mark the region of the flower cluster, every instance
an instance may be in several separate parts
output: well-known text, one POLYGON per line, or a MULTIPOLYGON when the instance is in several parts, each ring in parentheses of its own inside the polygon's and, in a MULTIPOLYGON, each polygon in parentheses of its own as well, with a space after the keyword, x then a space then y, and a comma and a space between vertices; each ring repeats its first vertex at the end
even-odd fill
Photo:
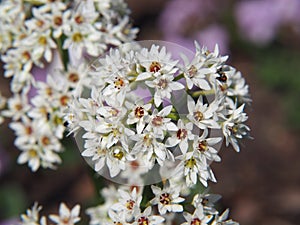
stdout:
MULTIPOLYGON (((152 185, 147 196, 142 193, 147 190, 140 187, 121 186, 117 189, 113 186, 105 187, 101 192, 105 200, 105 203, 94 207, 88 208, 85 213, 90 217, 89 224, 92 225, 102 224, 109 225, 119 224, 136 225, 177 224, 186 225, 190 224, 195 225, 206 224, 215 225, 219 224, 230 225, 238 225, 238 223, 228 218, 229 210, 227 209, 221 214, 215 208, 215 203, 221 198, 219 195, 206 193, 205 190, 202 194, 197 193, 188 197, 176 183, 169 183, 161 187, 152 185), (189 205, 189 209, 184 209, 185 205, 189 205)), ((61 203, 59 210, 59 215, 49 215, 49 219, 56 224, 63 224, 72 225, 76 223, 80 220, 79 214, 80 206, 76 205, 71 211, 64 203, 61 203)), ((42 208, 35 203, 31 210, 27 210, 27 214, 21 215, 21 225, 28 225, 30 224, 47 225, 45 215, 39 219, 39 212, 42 208)))
POLYGON ((220 161, 218 154, 218 148, 221 144, 222 138, 225 138, 227 147, 230 143, 236 151, 240 151, 239 142, 242 138, 249 136, 249 128, 245 123, 247 116, 244 110, 245 104, 250 101, 249 97, 248 88, 243 77, 235 68, 225 64, 227 57, 219 55, 217 45, 214 52, 210 52, 205 48, 201 48, 196 42, 196 50, 190 60, 187 55, 182 55, 180 60, 175 60, 165 47, 153 44, 149 49, 136 46, 134 51, 127 48, 111 50, 106 56, 97 61, 91 74, 89 89, 85 95, 79 98, 74 98, 70 105, 66 118, 72 132, 76 133, 77 138, 84 139, 82 155, 90 160, 95 170, 100 173, 107 167, 112 178, 120 174, 127 182, 141 185, 145 184, 144 175, 149 173, 158 164, 161 180, 166 179, 172 176, 177 176, 185 179, 188 186, 196 184, 198 180, 207 187, 207 180, 216 181, 209 164, 214 161, 220 161))
POLYGON ((216 210, 214 204, 220 199, 220 195, 210 194, 205 192, 191 196, 186 195, 180 185, 173 183, 168 183, 161 187, 153 185, 151 186, 151 190, 147 190, 140 187, 120 186, 117 191, 114 186, 110 186, 102 190, 102 195, 105 199, 105 203, 88 209, 86 211, 90 218, 89 225, 106 224, 110 225, 115 224, 131 224, 138 225, 143 224, 147 225, 164 224, 180 224, 184 225, 191 224, 212 224, 237 225, 238 223, 228 218, 229 209, 228 209, 221 214, 216 210), (188 205, 190 206, 188 211, 183 207, 188 205), (148 196, 143 193, 148 191, 149 191, 148 196), (147 196, 147 200, 144 200, 145 196, 147 196))
MULTIPOLYGON (((15 144, 22 152, 18 159, 18 164, 28 163, 32 171, 36 171, 39 167, 48 168, 54 168, 56 164, 62 162, 59 153, 64 150, 61 142, 65 129, 63 122, 63 113, 72 95, 80 95, 84 85, 88 83, 85 57, 97 57, 112 46, 117 46, 124 42, 133 40, 137 32, 137 28, 131 28, 129 21, 129 10, 123 0, 113 0, 61 1, 39 0, 35 1, 5 0, 0 3, 0 45, 1 59, 4 65, 4 76, 11 79, 11 90, 13 95, 7 100, 7 104, 1 115, 13 119, 9 127, 15 131, 16 137, 15 144), (37 72, 37 68, 44 68, 44 71, 37 72)), ((4 109, 1 97, 0 107, 4 109)))
MULTIPOLYGON (((80 221, 79 212, 80 214, 80 205, 78 205, 74 206, 71 210, 67 207, 65 203, 61 203, 59 209, 59 215, 53 214, 49 215, 49 219, 54 223, 60 225, 62 224, 67 225, 73 225, 78 222, 80 221)), ((42 206, 40 206, 36 203, 35 202, 31 209, 28 209, 26 213, 21 215, 21 219, 20 224, 23 225, 30 225, 34 224, 43 225, 47 225, 47 220, 45 216, 40 217, 39 214, 42 209, 42 206)))

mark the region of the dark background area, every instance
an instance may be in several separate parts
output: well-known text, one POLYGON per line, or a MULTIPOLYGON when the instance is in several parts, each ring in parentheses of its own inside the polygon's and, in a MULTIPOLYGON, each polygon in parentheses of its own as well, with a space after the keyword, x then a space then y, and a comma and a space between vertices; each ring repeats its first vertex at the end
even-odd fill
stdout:
MULTIPOLYGON (((223 148, 220 153, 223 162, 213 164, 212 167, 218 180, 217 184, 210 184, 212 192, 221 194, 223 197, 219 205, 221 209, 230 208, 230 217, 244 225, 262 224, 267 225, 298 225, 300 220, 300 130, 300 107, 299 103, 300 95, 300 35, 290 29, 289 24, 281 27, 269 43, 262 45, 258 45, 242 38, 237 29, 234 21, 233 10, 237 1, 226 1, 226 7, 222 7, 222 14, 226 19, 224 23, 230 37, 228 46, 230 59, 228 63, 241 70, 249 86, 253 102, 247 110, 253 140, 244 140, 240 154, 229 148, 223 148)), ((7 128, 8 121, 0 127, 1 157, 0 192, 0 220, 16 218, 36 201, 43 205, 46 212, 56 212, 59 202, 64 201, 71 206, 77 203, 83 203, 83 208, 97 204, 97 197, 98 190, 94 188, 91 170, 85 163, 71 138, 66 141, 68 151, 64 153, 63 158, 64 164, 58 167, 57 171, 41 170, 32 174, 27 166, 15 164, 19 152, 13 145, 14 137, 13 132, 7 128)), ((137 40, 163 40, 165 36, 158 18, 168 6, 168 1, 150 0, 129 0, 128 4, 131 9, 133 23, 141 29, 137 40)), ((0 87, 2 94, 8 96, 9 81, 1 77, 0 87)), ((192 19, 181 26, 188 26, 194 23, 192 19)), ((223 22, 220 18, 214 23, 223 22)), ((203 27, 199 26, 200 33, 203 27)), ((218 5, 222 1, 216 1, 218 5)))

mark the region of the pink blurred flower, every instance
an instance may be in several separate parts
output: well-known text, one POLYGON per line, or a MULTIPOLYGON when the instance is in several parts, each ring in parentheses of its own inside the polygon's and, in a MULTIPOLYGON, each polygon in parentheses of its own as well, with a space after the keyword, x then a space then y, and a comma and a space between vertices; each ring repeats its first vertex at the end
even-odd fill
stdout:
POLYGON ((201 0, 172 0, 167 3, 166 7, 162 13, 159 20, 159 25, 164 34, 182 34, 186 28, 186 24, 191 24, 191 21, 195 20, 199 21, 203 21, 215 8, 213 1, 201 0))
POLYGON ((162 13, 159 21, 159 25, 164 36, 164 40, 174 42, 189 49, 194 49, 194 40, 199 41, 201 45, 207 46, 208 48, 213 50, 216 43, 220 45, 221 53, 229 53, 228 46, 229 39, 226 30, 220 25, 215 24, 219 14, 220 14, 220 6, 221 2, 217 0, 188 0, 190 1, 182 0, 172 0, 167 3, 165 10, 162 13))
POLYGON ((276 37, 277 31, 281 25, 291 23, 291 24, 300 22, 300 14, 298 13, 300 9, 300 0, 254 0, 252 1, 244 1, 237 3, 235 10, 235 14, 237 23, 239 27, 240 31, 244 38, 254 43, 261 45, 265 45, 272 41, 276 37))
POLYGON ((200 30, 196 33, 195 38, 200 44, 205 46, 209 49, 207 50, 213 51, 215 47, 216 44, 218 44, 221 55, 229 52, 229 47, 228 49, 229 43, 229 37, 227 32, 225 28, 220 25, 216 24, 213 24, 208 27, 202 30, 200 30))

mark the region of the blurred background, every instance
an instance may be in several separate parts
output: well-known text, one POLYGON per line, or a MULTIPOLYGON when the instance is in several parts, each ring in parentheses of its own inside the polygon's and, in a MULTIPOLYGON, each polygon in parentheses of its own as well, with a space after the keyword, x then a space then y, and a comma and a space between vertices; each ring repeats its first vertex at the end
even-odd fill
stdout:
MULTIPOLYGON (((150 0, 127 0, 132 12, 132 23, 141 29, 137 40, 163 40, 170 41, 192 49, 194 39, 212 50, 216 42, 219 44, 221 53, 229 55, 229 63, 241 71, 250 87, 251 96, 253 101, 247 112, 249 116, 248 124, 251 128, 251 134, 254 139, 244 141, 240 153, 236 153, 233 149, 221 149, 222 162, 213 164, 212 167, 218 180, 217 184, 211 184, 211 191, 222 195, 223 197, 218 207, 222 209, 229 207, 231 218, 243 225, 261 224, 266 225, 298 225, 300 220, 300 89, 300 0, 150 0)), ((96 198, 98 191, 94 188, 91 170, 82 159, 72 138, 66 139, 67 149, 62 157, 64 164, 55 171, 40 170, 36 173, 31 173, 28 167, 17 165, 16 160, 19 153, 13 144, 14 138, 13 132, 7 127, 8 120, 0 128, 0 224, 8 225, 36 201, 46 206, 45 211, 56 212, 60 201, 68 202, 70 206, 80 202, 86 208, 98 203, 96 198)), ((0 87, 3 96, 9 96, 9 81, 1 77, 0 87)))

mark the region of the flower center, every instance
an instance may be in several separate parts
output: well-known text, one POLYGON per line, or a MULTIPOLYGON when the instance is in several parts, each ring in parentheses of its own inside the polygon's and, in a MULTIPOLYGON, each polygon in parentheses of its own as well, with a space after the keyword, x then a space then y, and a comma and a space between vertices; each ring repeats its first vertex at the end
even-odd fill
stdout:
POLYGON ((197 121, 201 121, 204 117, 203 113, 199 111, 195 112, 194 113, 194 117, 197 121))
POLYGON ((63 119, 56 115, 55 116, 53 120, 54 124, 57 125, 63 124, 63 119))
POLYGON ((203 200, 201 202, 202 205, 206 206, 209 202, 210 201, 206 198, 203 198, 203 200))
POLYGON ((15 108, 17 111, 21 111, 23 108, 24 107, 20 104, 16 104, 15 107, 15 108))
POLYGON ((26 60, 30 60, 31 56, 29 52, 28 51, 24 51, 22 54, 23 58, 26 60))
POLYGON ((150 72, 154 72, 154 73, 159 71, 161 68, 161 64, 159 62, 155 61, 153 61, 150 66, 149 69, 150 72))
POLYGON ((127 200, 126 204, 126 208, 129 210, 132 210, 134 206, 135 202, 136 201, 131 200, 127 200))
POLYGON ((208 148, 207 140, 206 142, 205 140, 203 141, 198 142, 198 148, 197 148, 201 153, 205 152, 208 148))
POLYGON ((149 134, 148 134, 144 136, 143 141, 144 144, 149 147, 151 145, 152 139, 149 134))
POLYGON ((32 134, 33 130, 31 126, 27 126, 26 128, 25 126, 25 133, 28 135, 32 134))
POLYGON ((45 23, 41 20, 37 20, 36 23, 37 26, 41 28, 44 24, 45 23))
POLYGON ((41 140, 42 144, 45 146, 46 146, 50 144, 50 140, 49 137, 45 136, 43 136, 41 140))
POLYGON ((190 225, 201 225, 201 220, 199 218, 195 218, 191 221, 190 225))
POLYGON ((114 222, 115 225, 124 225, 120 222, 114 222))
POLYGON ((177 138, 181 140, 185 139, 187 136, 187 130, 185 129, 179 129, 176 134, 177 138))
POLYGON ((164 193, 160 195, 160 200, 159 200, 161 204, 166 205, 170 204, 171 202, 170 194, 166 193, 164 193))
POLYGON ((163 118, 161 116, 157 116, 153 118, 152 123, 153 125, 157 127, 162 125, 163 123, 163 118))
POLYGON ((72 40, 75 42, 81 42, 83 39, 83 37, 81 33, 77 32, 78 33, 74 33, 72 37, 72 40))
POLYGON ((232 133, 235 134, 238 132, 238 126, 235 125, 229 128, 232 133))
POLYGON ((160 79, 158 83, 159 84, 157 84, 160 89, 165 89, 168 85, 168 81, 165 79, 160 79))
POLYGON ((77 24, 79 24, 83 23, 84 19, 83 16, 79 15, 77 15, 74 19, 77 24))
POLYGON ((68 80, 74 83, 77 83, 79 81, 79 77, 77 73, 70 73, 68 77, 68 80))
POLYGON ((47 87, 45 90, 45 92, 48 96, 52 96, 53 92, 52 88, 51 87, 47 87))
POLYGON ((136 107, 134 113, 137 118, 142 118, 144 115, 144 108, 140 106, 138 107, 136 107))
POLYGON ((215 78, 221 82, 226 82, 227 81, 227 77, 225 73, 225 72, 222 71, 222 68, 221 68, 217 70, 217 75, 218 73, 219 77, 215 78))
POLYGON ((121 150, 117 149, 113 152, 113 157, 119 160, 121 160, 124 156, 124 154, 121 150))
POLYGON ((38 43, 41 45, 46 45, 47 44, 47 40, 45 36, 41 36, 38 40, 38 43))
POLYGON ((138 221, 138 225, 149 225, 149 219, 146 217, 143 216, 139 218, 138 221))
POLYGON ((62 17, 61 16, 58 16, 54 17, 54 24, 57 26, 61 26, 63 22, 62 17))
POLYGON ((192 169, 196 164, 196 161, 194 157, 191 157, 191 158, 185 161, 185 167, 190 168, 188 169, 192 169))
POLYGON ((60 98, 60 102, 62 106, 67 106, 69 99, 69 97, 65 95, 60 98))
POLYGON ((120 78, 116 77, 115 76, 115 81, 114 82, 115 88, 119 89, 119 90, 123 87, 125 86, 125 82, 124 79, 123 79, 119 77, 120 78))
POLYGON ((119 112, 120 111, 115 108, 113 108, 110 110, 110 114, 114 117, 118 116, 119 112))
POLYGON ((193 78, 197 73, 197 68, 193 65, 188 69, 188 73, 189 77, 193 78))
POLYGON ((37 157, 37 151, 34 149, 30 149, 28 152, 28 153, 30 157, 30 158, 34 158, 37 157))
POLYGON ((62 223, 63 224, 69 224, 70 220, 70 218, 68 217, 64 217, 64 219, 63 217, 61 221, 62 223))
POLYGON ((130 164, 131 168, 134 170, 136 170, 139 166, 139 164, 137 160, 133 160, 135 161, 131 161, 130 164))

